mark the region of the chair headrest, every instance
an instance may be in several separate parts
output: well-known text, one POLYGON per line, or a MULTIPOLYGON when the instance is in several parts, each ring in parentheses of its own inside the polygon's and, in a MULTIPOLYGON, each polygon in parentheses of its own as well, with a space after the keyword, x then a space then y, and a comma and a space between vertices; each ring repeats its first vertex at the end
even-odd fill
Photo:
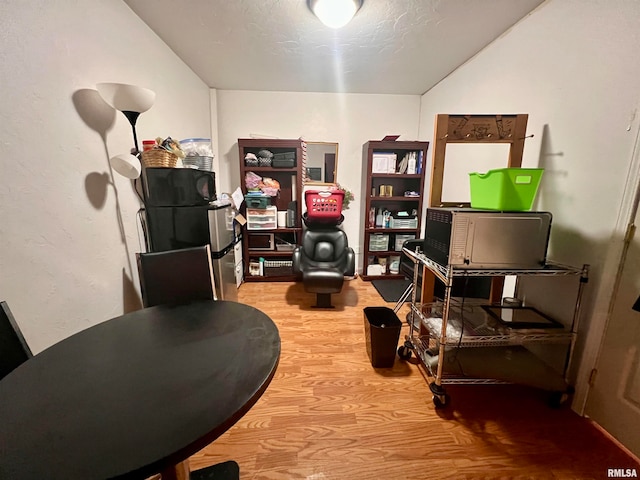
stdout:
POLYGON ((331 261, 343 254, 348 247, 348 240, 345 232, 338 229, 324 229, 322 230, 306 230, 303 235, 302 244, 305 253, 308 257, 317 261, 331 261))

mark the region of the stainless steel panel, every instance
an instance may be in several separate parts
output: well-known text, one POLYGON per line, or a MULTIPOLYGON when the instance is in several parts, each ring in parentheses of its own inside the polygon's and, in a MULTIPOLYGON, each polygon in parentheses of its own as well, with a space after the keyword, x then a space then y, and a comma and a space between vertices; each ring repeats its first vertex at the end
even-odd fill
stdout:
POLYGON ((226 300, 237 301, 237 290, 235 272, 235 261, 233 249, 230 249, 227 254, 220 258, 213 260, 213 267, 216 286, 216 292, 218 300, 226 300))
POLYGON ((222 208, 212 208, 208 210, 210 239, 212 253, 220 252, 230 245, 232 245, 234 241, 234 231, 233 226, 234 212, 230 205, 222 208))
POLYGON ((492 211, 463 208, 440 208, 436 207, 427 209, 427 219, 424 248, 424 253, 442 266, 449 265, 466 269, 533 269, 542 268, 545 264, 552 217, 550 212, 510 212, 492 211))
POLYGON ((543 266, 545 262, 548 231, 548 220, 546 216, 522 216, 506 214, 502 216, 478 216, 471 221, 470 241, 467 246, 466 257, 471 265, 493 268, 514 265, 520 268, 530 266, 530 267, 543 266))
MULTIPOLYGON (((551 220, 551 214, 547 212, 456 212, 453 216, 453 231, 458 233, 457 224, 463 225, 467 231, 463 259, 458 255, 452 255, 450 261, 452 265, 473 268, 540 268, 545 264, 551 220)), ((453 238, 451 249, 459 252, 461 238, 453 238)))

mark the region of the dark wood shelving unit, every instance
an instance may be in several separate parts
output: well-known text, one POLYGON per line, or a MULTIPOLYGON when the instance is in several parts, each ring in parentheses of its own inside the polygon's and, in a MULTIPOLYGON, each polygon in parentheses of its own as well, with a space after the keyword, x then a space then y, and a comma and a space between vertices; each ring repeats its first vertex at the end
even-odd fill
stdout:
POLYGON ((401 274, 390 274, 391 257, 400 257, 401 251, 394 248, 397 235, 412 235, 416 238, 420 237, 424 187, 425 181, 425 172, 429 142, 409 141, 368 141, 363 146, 363 161, 362 192, 366 200, 362 205, 361 215, 363 225, 362 278, 366 280, 397 278, 402 278, 401 274), (375 153, 390 153, 396 155, 396 172, 405 155, 411 152, 416 152, 416 168, 419 173, 373 173, 373 161, 375 153), (410 213, 415 210, 417 214, 417 221, 415 227, 403 228, 375 227, 375 220, 371 225, 369 213, 373 207, 377 216, 379 209, 386 209, 392 212, 404 211, 410 213), (386 250, 371 250, 371 237, 376 234, 388 235, 388 244, 386 250), (386 273, 382 275, 367 275, 367 265, 378 263, 382 260, 386 265, 386 273), (380 196, 380 185, 388 185, 392 187, 393 194, 389 196, 380 196), (405 196, 403 192, 417 192, 419 196, 405 196))
MULTIPOLYGON (((243 248, 244 280, 248 282, 279 281, 295 281, 296 277, 289 268, 283 266, 264 268, 264 275, 251 275, 250 270, 251 262, 259 261, 261 257, 268 261, 279 261, 290 262, 292 258, 292 251, 248 249, 253 236, 269 234, 274 235, 274 239, 280 238, 295 245, 299 245, 302 234, 301 218, 303 195, 303 168, 302 141, 298 139, 238 139, 238 143, 241 187, 244 195, 248 192, 245 183, 245 174, 250 171, 262 177, 268 177, 278 181, 280 185, 280 191, 276 197, 271 197, 271 205, 276 206, 278 211, 286 211, 291 201, 296 201, 296 227, 249 230, 245 224, 243 228, 243 248), (256 166, 246 165, 245 157, 248 152, 257 155, 263 148, 273 153, 295 153, 295 167, 280 168, 269 166, 256 166)), ((246 217, 246 206, 244 202, 240 212, 246 217)))

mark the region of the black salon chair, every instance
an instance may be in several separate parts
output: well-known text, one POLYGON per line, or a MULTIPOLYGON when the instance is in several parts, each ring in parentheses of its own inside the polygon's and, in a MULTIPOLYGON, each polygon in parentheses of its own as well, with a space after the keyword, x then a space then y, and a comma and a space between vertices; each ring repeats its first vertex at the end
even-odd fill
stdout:
POLYGON ((293 252, 293 272, 302 278, 305 291, 316 294, 316 308, 332 308, 331 301, 331 294, 341 292, 345 276, 353 276, 355 272, 355 253, 348 245, 347 235, 339 228, 332 226, 319 226, 304 231, 301 243, 293 252))
POLYGON ((21 332, 10 310, 8 304, 4 301, 0 301, 0 380, 20 365, 29 359, 33 357, 32 353, 21 332))

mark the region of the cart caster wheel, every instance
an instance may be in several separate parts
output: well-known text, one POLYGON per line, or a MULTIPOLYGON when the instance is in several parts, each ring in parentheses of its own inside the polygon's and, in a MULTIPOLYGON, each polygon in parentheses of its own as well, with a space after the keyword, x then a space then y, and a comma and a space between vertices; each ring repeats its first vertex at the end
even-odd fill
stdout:
POLYGON ((449 403, 450 400, 448 395, 446 394, 442 394, 444 395, 433 395, 432 399, 434 404, 437 410, 438 409, 445 408, 449 403))
POLYGON ((404 360, 408 360, 411 357, 412 353, 411 349, 405 345, 399 347, 397 352, 400 359, 404 360))

